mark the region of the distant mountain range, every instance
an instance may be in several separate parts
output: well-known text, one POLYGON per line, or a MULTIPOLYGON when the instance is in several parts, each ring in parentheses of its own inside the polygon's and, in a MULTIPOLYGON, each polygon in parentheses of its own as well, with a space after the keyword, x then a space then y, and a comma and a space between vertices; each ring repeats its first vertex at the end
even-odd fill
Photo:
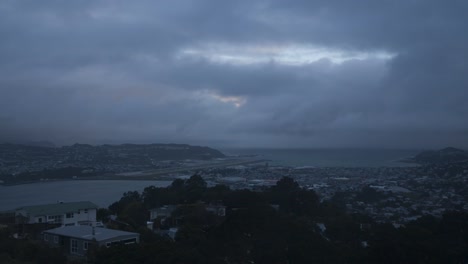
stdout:
POLYGON ((420 153, 414 157, 409 160, 410 162, 414 162, 422 164, 443 164, 450 163, 463 162, 468 161, 468 152, 463 150, 451 147, 448 147, 443 149, 430 151, 424 151, 420 153))

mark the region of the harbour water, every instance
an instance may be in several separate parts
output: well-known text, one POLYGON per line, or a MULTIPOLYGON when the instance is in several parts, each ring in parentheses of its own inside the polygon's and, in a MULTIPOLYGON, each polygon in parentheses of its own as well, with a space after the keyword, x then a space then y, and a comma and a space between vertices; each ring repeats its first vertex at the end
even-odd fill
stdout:
POLYGON ((291 166, 337 167, 401 167, 414 166, 416 165, 402 162, 403 159, 411 157, 421 152, 421 150, 378 149, 225 149, 221 151, 226 155, 253 155, 260 158, 271 160, 270 165, 291 166))
MULTIPOLYGON (((102 207, 106 207, 120 199, 123 193, 129 191, 142 191, 145 187, 153 185, 161 187, 167 186, 172 182, 164 181, 94 180, 90 181, 82 180, 45 182, 10 186, 0 186, 0 211, 9 210, 22 206, 39 204, 54 203, 58 201, 91 201, 102 207)), ((226 149, 222 152, 228 155, 250 155, 269 160, 271 165, 292 166, 337 167, 387 167, 414 166, 414 164, 403 163, 401 160, 415 155, 421 151, 415 150, 387 150, 359 149, 226 149)))
POLYGON ((22 206, 42 204, 55 203, 58 201, 68 202, 75 201, 92 201, 100 207, 107 207, 114 202, 119 200, 123 193, 129 191, 137 191, 141 192, 145 187, 153 185, 159 187, 164 187, 169 185, 171 181, 140 181, 118 180, 76 180, 72 181, 62 181, 46 182, 8 186, 0 186, 0 211, 11 210, 22 206))

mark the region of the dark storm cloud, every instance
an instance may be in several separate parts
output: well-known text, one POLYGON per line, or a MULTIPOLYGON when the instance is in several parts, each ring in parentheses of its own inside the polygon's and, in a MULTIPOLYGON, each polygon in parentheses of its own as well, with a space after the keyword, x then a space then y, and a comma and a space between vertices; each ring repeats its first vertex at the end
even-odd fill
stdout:
POLYGON ((448 145, 466 147, 468 105, 464 101, 468 83, 466 58, 468 54, 468 34, 464 33, 468 18, 464 14, 468 6, 464 1, 224 1, 207 0, 203 1, 14 1, 0 2, 0 140, 50 140, 62 144, 77 142, 101 143, 106 142, 182 142, 231 146, 354 147, 436 147, 448 145))

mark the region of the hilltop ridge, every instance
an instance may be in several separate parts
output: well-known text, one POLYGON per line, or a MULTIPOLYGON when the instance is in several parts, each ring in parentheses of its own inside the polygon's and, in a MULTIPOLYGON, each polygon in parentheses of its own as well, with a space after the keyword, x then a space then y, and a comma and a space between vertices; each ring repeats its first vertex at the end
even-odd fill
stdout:
POLYGON ((433 164, 448 163, 461 162, 468 161, 468 152, 464 151, 464 150, 452 147, 448 147, 438 150, 434 150, 424 151, 420 153, 411 159, 412 162, 423 164, 433 164))
POLYGON ((0 175, 15 175, 23 173, 28 173, 39 172, 45 170, 59 170, 67 168, 80 168, 96 172, 110 172, 114 173, 128 171, 157 169, 165 165, 160 163, 165 161, 198 160, 207 160, 226 157, 219 151, 212 148, 201 146, 193 146, 186 144, 136 144, 104 145, 94 146, 86 144, 75 144, 70 146, 54 147, 46 147, 15 144, 0 144, 0 175))
POLYGON ((20 153, 24 156, 33 156, 39 152, 43 154, 49 154, 65 152, 71 152, 83 150, 96 151, 101 154, 113 156, 119 154, 130 154, 136 151, 141 151, 155 159, 161 160, 159 158, 177 160, 184 159, 217 158, 224 157, 224 154, 217 150, 206 146, 194 146, 186 144, 176 144, 172 143, 166 144, 159 143, 145 144, 132 144, 128 143, 115 145, 108 144, 98 145, 94 145, 78 143, 68 146, 56 147, 50 146, 26 144, 8 143, 0 143, 0 160, 5 154, 14 155, 16 153, 20 153))

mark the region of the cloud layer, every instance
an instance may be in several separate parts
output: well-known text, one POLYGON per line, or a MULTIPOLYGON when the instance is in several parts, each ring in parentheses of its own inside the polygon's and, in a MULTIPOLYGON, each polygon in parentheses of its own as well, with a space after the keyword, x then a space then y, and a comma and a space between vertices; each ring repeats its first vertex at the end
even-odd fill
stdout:
POLYGON ((4 0, 0 5, 0 141, 47 140, 62 144, 74 143, 177 142, 227 147, 381 147, 408 148, 453 146, 468 147, 468 106, 466 102, 468 86, 468 35, 465 28, 468 22, 466 1, 292 1, 220 1, 216 0, 138 1, 26 1, 4 0))

